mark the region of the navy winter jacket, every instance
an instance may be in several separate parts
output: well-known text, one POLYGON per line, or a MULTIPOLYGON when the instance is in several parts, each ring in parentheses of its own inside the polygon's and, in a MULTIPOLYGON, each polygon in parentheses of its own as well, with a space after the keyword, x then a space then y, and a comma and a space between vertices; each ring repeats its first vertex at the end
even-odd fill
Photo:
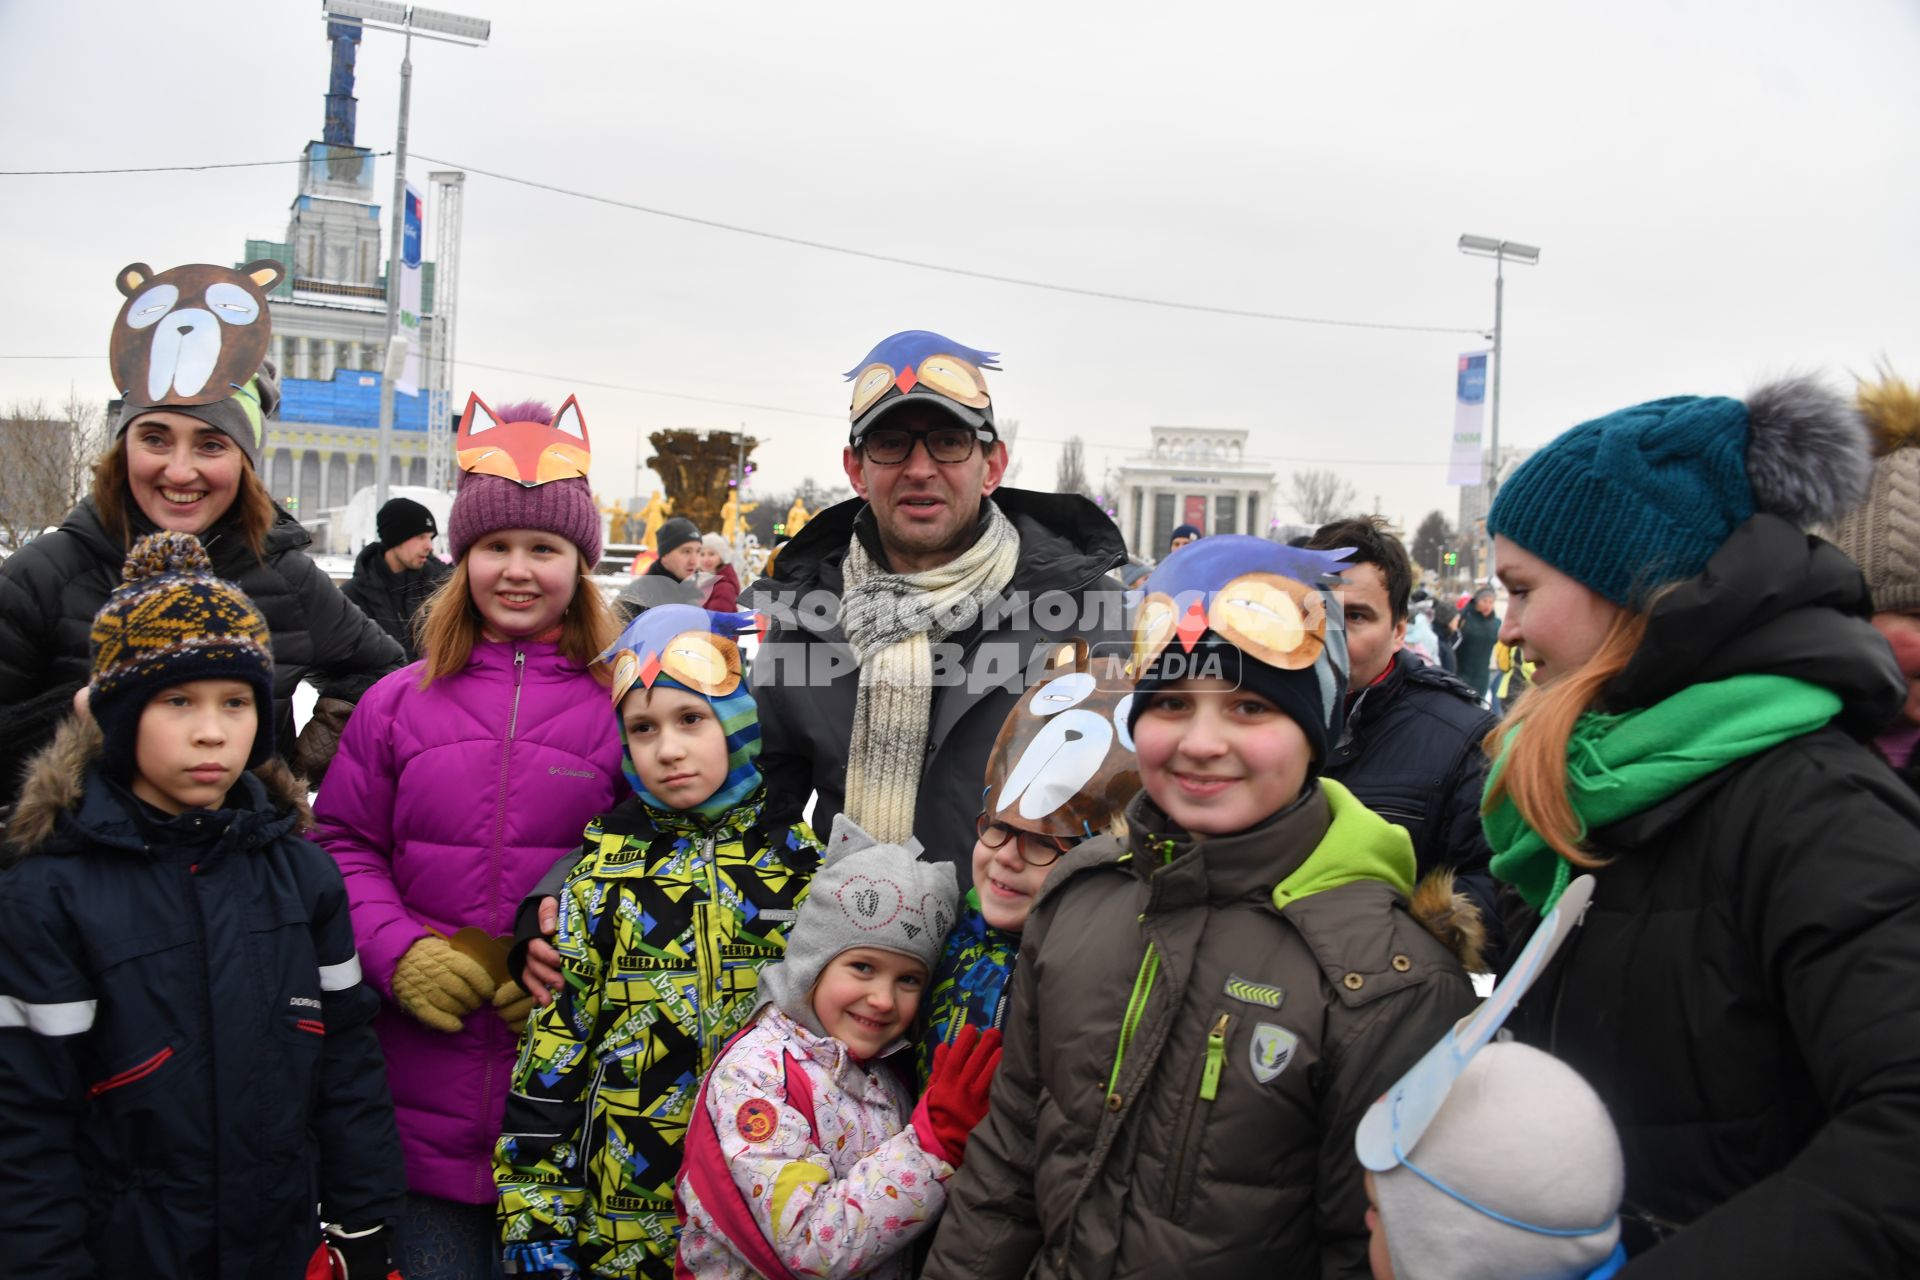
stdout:
POLYGON ((272 795, 263 774, 284 788, 293 778, 276 762, 243 777, 226 798, 231 808, 162 818, 91 767, 99 731, 70 722, 34 764, 9 833, 14 864, 0 875, 0 1274, 15 1277, 287 1280, 303 1274, 324 1220, 365 1228, 396 1216, 404 1193, 401 1158, 379 1048, 369 1024, 380 1001, 360 979, 344 886, 333 860, 296 830, 304 814, 288 794, 272 795))

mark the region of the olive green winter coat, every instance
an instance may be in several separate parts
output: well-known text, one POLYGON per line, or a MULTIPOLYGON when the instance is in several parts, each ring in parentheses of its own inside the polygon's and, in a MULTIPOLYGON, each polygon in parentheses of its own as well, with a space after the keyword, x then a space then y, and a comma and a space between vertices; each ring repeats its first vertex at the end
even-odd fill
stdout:
POLYGON ((1459 958, 1472 946, 1478 917, 1442 880, 1422 888, 1424 928, 1409 909, 1414 859, 1408 834, 1365 809, 1339 784, 1322 780, 1292 807, 1241 834, 1196 838, 1169 832, 1166 816, 1143 794, 1130 806, 1128 843, 1106 836, 1074 850, 1051 878, 1026 925, 990 1114, 973 1133, 925 1273, 927 1277, 1365 1277, 1365 1200, 1352 1137, 1363 1111, 1475 1002, 1459 958))

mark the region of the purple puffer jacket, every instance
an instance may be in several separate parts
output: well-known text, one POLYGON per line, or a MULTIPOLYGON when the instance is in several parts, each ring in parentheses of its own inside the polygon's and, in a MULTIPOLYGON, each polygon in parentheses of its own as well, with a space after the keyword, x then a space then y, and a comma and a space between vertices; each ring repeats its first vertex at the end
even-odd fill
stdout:
POLYGON ((467 668, 420 691, 421 664, 410 665, 377 682, 356 706, 315 806, 316 837, 335 857, 345 878, 363 973, 385 998, 376 1026, 384 1052, 411 1192, 462 1202, 491 1203, 495 1197, 491 1165, 516 1049, 516 1035, 489 1006, 472 1012, 457 1036, 430 1030, 393 1004, 392 977, 399 958, 431 929, 448 936, 469 925, 497 936, 510 934, 515 907, 559 856, 577 847, 586 824, 628 792, 620 767, 622 744, 606 690, 591 675, 565 663, 554 644, 479 642, 467 668))

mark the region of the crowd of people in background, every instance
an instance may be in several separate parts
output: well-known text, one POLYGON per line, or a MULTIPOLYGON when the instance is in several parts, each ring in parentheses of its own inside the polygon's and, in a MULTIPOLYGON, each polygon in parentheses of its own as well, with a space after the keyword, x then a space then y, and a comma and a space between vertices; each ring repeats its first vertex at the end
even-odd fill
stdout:
MULTIPOLYGON (((0 1270, 23 1277, 1246 1276, 1458 1277, 1891 1276, 1920 1272, 1920 794, 1920 394, 1890 375, 1846 395, 1802 377, 1734 397, 1670 396, 1573 424, 1510 475, 1487 514, 1498 576, 1455 604, 1376 517, 1338 518, 1295 545, 1180 526, 1155 565, 1131 565, 1113 522, 1086 498, 1013 489, 988 381, 998 356, 922 329, 890 335, 855 363, 842 467, 856 496, 814 515, 753 582, 730 544, 679 516, 659 525, 656 560, 610 601, 592 576, 603 546, 576 404, 469 405, 447 528, 415 501, 389 501, 342 591, 256 471, 277 395, 264 318, 211 328, 206 364, 152 365, 150 269, 125 271, 113 362, 124 407, 87 499, 0 567, 0 803, 0 1270), (290 695, 304 679, 321 697, 296 736, 290 695)), ((279 264, 177 270, 258 302, 279 264)))

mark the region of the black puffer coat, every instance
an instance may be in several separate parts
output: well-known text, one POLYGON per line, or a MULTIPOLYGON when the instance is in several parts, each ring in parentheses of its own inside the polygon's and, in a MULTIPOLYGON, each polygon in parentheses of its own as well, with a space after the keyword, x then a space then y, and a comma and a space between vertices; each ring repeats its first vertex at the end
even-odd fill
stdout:
MULTIPOLYGON (((77 505, 58 529, 38 538, 0 564, 0 806, 14 800, 24 763, 50 739, 73 693, 89 676, 89 634, 94 616, 120 581, 126 549, 102 527, 90 497, 77 505)), ((305 529, 283 510, 265 538, 265 562, 255 558, 243 538, 223 520, 203 540, 216 573, 239 586, 260 610, 269 626, 276 665, 274 685, 275 750, 289 760, 294 748, 291 707, 294 688, 311 675, 322 696, 353 703, 382 676, 403 664, 401 647, 350 603, 305 553, 312 540, 305 529)))
MULTIPOLYGON (((956 677, 935 687, 914 827, 930 858, 956 864, 967 883, 975 819, 981 808, 986 764, 994 741, 1026 680, 1028 663, 1041 645, 1079 635, 1098 653, 1125 653, 1124 602, 1118 581, 1106 575, 1126 561, 1122 536, 1102 510, 1083 497, 1002 488, 991 496, 1021 537, 1019 561, 1005 597, 1024 596, 1031 609, 1010 611, 987 633, 978 625, 948 638, 959 654, 956 677)), ((842 808, 859 682, 857 660, 836 620, 844 559, 857 528, 877 555, 871 517, 863 500, 851 499, 819 513, 781 552, 776 575, 755 582, 740 606, 770 612, 776 621, 753 661, 752 687, 760 712, 762 744, 759 766, 767 781, 770 811, 793 819, 817 791, 811 825, 825 831, 842 808)))
POLYGON ((380 1047, 371 1026, 381 1001, 360 977, 345 885, 331 857, 300 835, 308 816, 297 780, 276 760, 239 779, 221 809, 159 818, 92 768, 101 738, 90 722, 69 721, 35 762, 10 831, 15 862, 0 878, 0 1275, 15 1277, 283 1280, 300 1275, 319 1240, 319 1215, 359 1230, 397 1217, 406 1187, 380 1047))
POLYGON ((431 555, 419 569, 395 573, 386 565, 384 544, 373 542, 363 548, 356 560, 353 575, 341 593, 402 646, 408 663, 419 658, 414 627, 417 614, 438 588, 453 574, 450 566, 431 555))
POLYGON ((1479 744, 1498 722, 1465 684, 1403 649, 1396 654, 1385 678, 1361 691, 1349 702, 1340 740, 1330 752, 1324 774, 1342 783, 1368 808, 1410 832, 1421 877, 1443 866, 1456 871, 1456 887, 1470 896, 1490 929, 1489 958, 1499 951, 1494 883, 1486 867, 1491 854, 1478 818, 1487 762, 1479 744))
POLYGON ((1887 645, 1865 620, 1870 606, 1858 569, 1835 548, 1771 516, 1757 516, 1737 531, 1704 571, 1658 602, 1640 653, 1606 693, 1613 711, 1651 705, 1685 686, 1749 672, 1795 676, 1834 690, 1846 705, 1834 723, 1734 764, 1639 814, 1594 833, 1590 843, 1606 858, 1586 920, 1523 1004, 1514 1024, 1521 1037, 1555 1053, 1593 1083, 1618 1125, 1626 1157, 1629 1249, 1647 1250, 1650 1219, 1678 1232, 1636 1258, 1624 1277, 1883 1277, 1920 1275, 1920 881, 1920 801, 1861 741, 1900 708, 1906 688, 1887 645))

